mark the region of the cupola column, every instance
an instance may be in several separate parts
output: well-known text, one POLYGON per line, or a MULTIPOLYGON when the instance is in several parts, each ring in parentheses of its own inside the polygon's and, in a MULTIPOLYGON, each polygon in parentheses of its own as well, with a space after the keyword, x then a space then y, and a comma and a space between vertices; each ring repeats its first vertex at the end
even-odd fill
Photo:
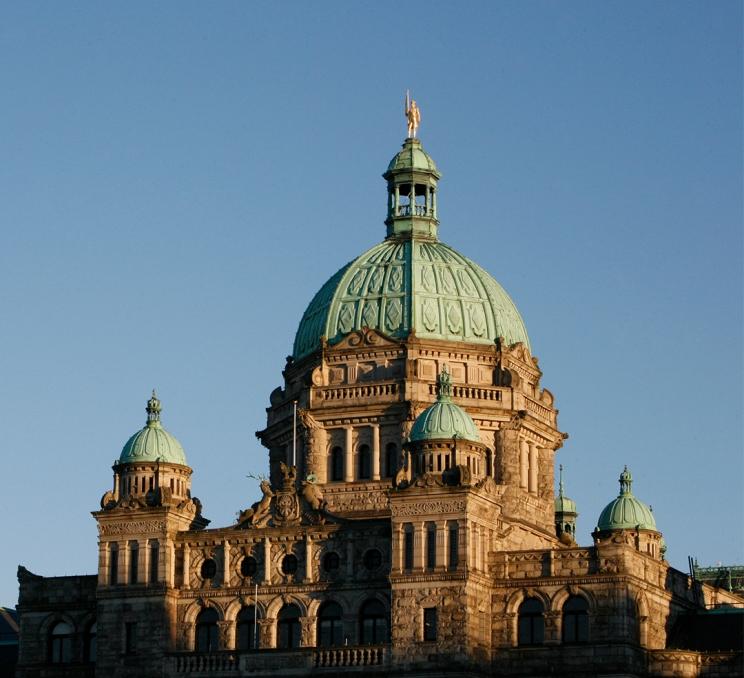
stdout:
POLYGON ((354 470, 353 439, 353 427, 348 425, 345 429, 345 457, 344 480, 351 483, 354 479, 354 470))
POLYGON ((379 424, 371 424, 372 434, 372 480, 380 480, 380 429, 379 424))
POLYGON ((529 443, 529 492, 535 494, 538 492, 538 451, 536 445, 533 443, 529 443))
POLYGON ((529 485, 529 447, 526 440, 520 440, 519 445, 520 488, 527 490, 529 485))

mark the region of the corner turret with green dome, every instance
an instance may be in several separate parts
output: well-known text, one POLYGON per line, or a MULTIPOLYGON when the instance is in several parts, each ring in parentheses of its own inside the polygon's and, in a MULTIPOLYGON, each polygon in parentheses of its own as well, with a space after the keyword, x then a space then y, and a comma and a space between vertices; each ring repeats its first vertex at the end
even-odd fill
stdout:
POLYGON ((575 544, 576 532, 576 519, 578 515, 577 509, 575 501, 568 497, 565 493, 563 477, 563 465, 559 465, 559 491, 554 501, 555 515, 556 534, 563 543, 570 545, 575 544))
POLYGON ((139 431, 132 435, 123 448, 119 458, 119 463, 154 462, 160 462, 187 465, 185 454, 180 442, 161 425, 160 414, 162 409, 160 401, 154 389, 151 397, 147 403, 146 408, 147 418, 145 426, 139 431))

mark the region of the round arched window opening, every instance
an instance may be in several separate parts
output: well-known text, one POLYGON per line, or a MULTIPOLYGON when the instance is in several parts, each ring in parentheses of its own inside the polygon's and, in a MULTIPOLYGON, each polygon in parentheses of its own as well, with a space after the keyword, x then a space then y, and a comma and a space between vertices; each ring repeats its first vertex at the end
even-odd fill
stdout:
POLYGON ((335 552, 329 552, 324 555, 323 560, 323 570, 326 572, 333 572, 338 570, 340 566, 340 559, 339 555, 335 552))
POLYGON ((378 569, 382 564, 382 553, 377 549, 369 549, 364 553, 363 557, 363 561, 364 567, 368 570, 373 571, 378 569))
POLYGON ((242 577, 253 577, 257 573, 258 565, 256 559, 251 556, 245 556, 241 562, 240 570, 242 577))
POLYGON ((202 564, 200 572, 203 579, 207 580, 212 579, 216 576, 217 570, 217 566, 215 561, 210 558, 206 558, 202 564))
POLYGON ((298 567, 298 561, 297 557, 292 554, 288 554, 283 558, 281 567, 284 574, 287 575, 296 574, 298 567))

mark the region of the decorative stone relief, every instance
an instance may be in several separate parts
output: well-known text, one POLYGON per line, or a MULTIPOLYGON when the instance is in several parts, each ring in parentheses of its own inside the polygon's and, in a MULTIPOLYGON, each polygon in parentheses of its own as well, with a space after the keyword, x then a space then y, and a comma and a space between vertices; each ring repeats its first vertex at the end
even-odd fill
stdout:
POLYGON ((145 533, 161 532, 166 529, 164 521, 129 521, 125 523, 107 524, 99 524, 99 534, 108 536, 110 535, 145 533))
POLYGON ((435 514, 446 514, 462 512, 466 509, 466 501, 463 499, 455 500, 432 500, 413 503, 399 504, 396 502, 391 504, 392 513, 396 516, 411 516, 435 514))

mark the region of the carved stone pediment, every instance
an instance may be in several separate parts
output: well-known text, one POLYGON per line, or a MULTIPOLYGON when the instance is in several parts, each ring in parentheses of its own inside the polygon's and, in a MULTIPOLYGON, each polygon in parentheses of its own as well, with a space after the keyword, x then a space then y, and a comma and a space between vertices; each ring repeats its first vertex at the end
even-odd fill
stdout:
POLYGON ((397 340, 374 329, 366 328, 348 333, 340 342, 331 347, 331 351, 345 350, 368 347, 380 348, 389 347, 400 347, 402 343, 397 340))

